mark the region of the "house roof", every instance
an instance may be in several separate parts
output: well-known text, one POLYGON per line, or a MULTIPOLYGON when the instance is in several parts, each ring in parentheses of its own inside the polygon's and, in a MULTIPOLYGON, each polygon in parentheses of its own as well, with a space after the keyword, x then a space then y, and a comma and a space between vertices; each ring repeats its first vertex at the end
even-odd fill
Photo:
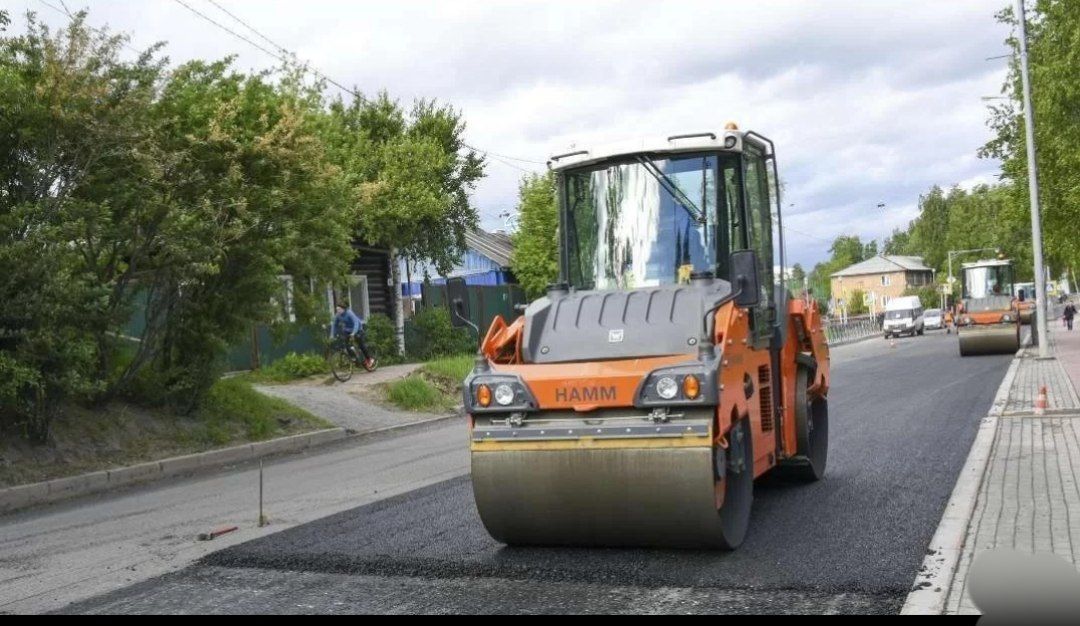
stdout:
POLYGON ((900 271, 922 271, 931 272, 931 268, 925 266, 922 257, 891 255, 878 255, 834 273, 830 276, 837 277, 888 273, 900 271))
POLYGON ((478 229, 466 232, 465 237, 467 246, 496 263, 501 267, 510 268, 513 246, 510 236, 500 232, 494 233, 478 229))

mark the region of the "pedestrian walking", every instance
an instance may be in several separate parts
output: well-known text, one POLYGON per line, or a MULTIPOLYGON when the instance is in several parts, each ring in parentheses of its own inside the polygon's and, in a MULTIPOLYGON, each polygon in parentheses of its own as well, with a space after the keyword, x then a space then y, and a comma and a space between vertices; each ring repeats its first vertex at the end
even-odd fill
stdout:
POLYGON ((1067 304, 1063 312, 1063 315, 1067 329, 1071 332, 1073 329, 1073 321, 1076 314, 1076 308, 1071 302, 1067 304))

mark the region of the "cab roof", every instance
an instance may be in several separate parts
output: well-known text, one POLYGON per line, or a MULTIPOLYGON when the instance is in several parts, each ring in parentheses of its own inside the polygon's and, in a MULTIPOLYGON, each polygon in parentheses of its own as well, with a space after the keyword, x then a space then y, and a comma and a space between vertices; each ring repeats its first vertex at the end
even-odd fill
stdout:
POLYGON ((584 166, 619 157, 645 153, 662 155, 711 151, 741 152, 749 144, 768 155, 769 147, 763 137, 751 131, 744 131, 736 129, 679 134, 665 137, 659 136, 605 143, 586 148, 572 148, 561 154, 553 155, 547 162, 549 169, 557 171, 584 166), (734 145, 725 145, 730 142, 729 137, 734 139, 734 145))
POLYGON ((965 269, 981 267, 1012 266, 1012 261, 1007 259, 991 259, 989 260, 983 260, 963 263, 962 266, 965 269))

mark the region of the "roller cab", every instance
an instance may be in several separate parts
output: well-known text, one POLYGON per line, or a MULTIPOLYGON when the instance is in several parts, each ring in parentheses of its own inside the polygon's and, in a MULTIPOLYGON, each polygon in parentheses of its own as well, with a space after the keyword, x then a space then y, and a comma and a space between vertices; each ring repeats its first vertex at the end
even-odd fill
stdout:
POLYGON ((824 474, 827 451, 828 350, 815 304, 793 299, 777 285, 773 262, 783 265, 781 240, 769 213, 778 214, 779 194, 772 143, 757 134, 728 127, 724 132, 683 135, 627 148, 583 150, 553 158, 560 212, 560 280, 511 323, 497 317, 484 335, 476 366, 464 384, 463 399, 469 416, 472 483, 480 518, 493 538, 511 545, 548 545, 736 548, 747 535, 754 479, 769 471, 784 471, 801 480, 816 480, 824 474))
POLYGON ((1016 353, 1020 346, 1021 313, 1018 299, 1013 297, 1013 269, 1011 261, 1004 259, 996 259, 963 264, 962 284, 963 296, 957 315, 956 323, 960 355, 965 356, 988 354, 1016 353))

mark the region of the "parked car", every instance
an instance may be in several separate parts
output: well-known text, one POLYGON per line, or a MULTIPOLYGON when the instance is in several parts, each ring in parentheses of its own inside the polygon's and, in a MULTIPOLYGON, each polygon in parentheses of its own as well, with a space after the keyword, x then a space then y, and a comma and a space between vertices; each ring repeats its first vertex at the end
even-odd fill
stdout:
POLYGON ((924 332, 924 323, 923 310, 920 299, 916 296, 892 298, 886 306, 883 328, 885 339, 904 334, 913 336, 917 334, 921 336, 924 332))
POLYGON ((940 329, 944 327, 944 323, 943 312, 939 309, 930 309, 925 311, 923 315, 924 321, 924 329, 940 329))

